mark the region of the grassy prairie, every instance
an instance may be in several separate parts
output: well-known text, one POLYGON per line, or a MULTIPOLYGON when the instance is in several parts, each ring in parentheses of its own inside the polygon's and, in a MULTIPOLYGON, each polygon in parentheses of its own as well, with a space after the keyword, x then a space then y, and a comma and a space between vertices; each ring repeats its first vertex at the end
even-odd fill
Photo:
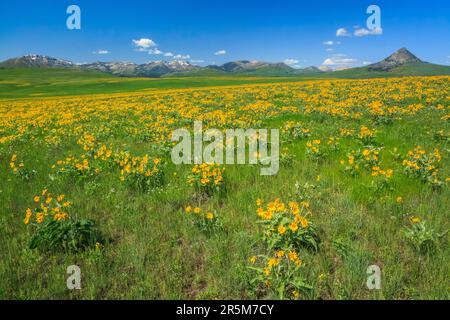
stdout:
POLYGON ((306 78, 296 77, 268 77, 242 76, 224 76, 182 77, 152 78, 129 78, 112 76, 101 72, 71 69, 58 69, 17 68, 13 69, 0 69, 0 99, 31 98, 36 97, 67 96, 99 94, 121 93, 143 91, 150 91, 162 89, 173 89, 250 84, 255 83, 268 83, 304 81, 306 78))
POLYGON ((245 78, 210 81, 206 79, 112 79, 103 75, 93 79, 48 79, 51 84, 33 85, 42 78, 36 74, 18 82, 1 71, 0 97, 9 99, 21 97, 67 95, 72 97, 18 99, 0 101, 0 243, 0 299, 125 299, 278 298, 301 299, 448 299, 450 266, 449 237, 450 118, 449 77, 426 77, 359 80, 319 80, 294 83, 272 83, 282 79, 257 80, 267 84, 246 84, 245 78), (170 159, 170 134, 175 128, 192 127, 193 120, 202 120, 208 128, 279 128, 281 132, 281 169, 275 176, 260 176, 259 165, 227 165, 223 173, 211 175, 204 183, 193 176, 193 165, 175 166, 170 159), (29 240, 54 218, 60 223, 89 219, 95 221, 104 239, 79 251, 43 246, 29 249, 29 240), (66 267, 75 264, 81 267, 83 289, 71 291, 66 288, 66 267), (382 271, 381 290, 367 290, 368 265, 378 265, 382 271), (317 252, 293 241, 299 232, 314 233, 320 238, 317 252), (300 213, 288 214, 287 219, 299 218, 296 230, 291 223, 274 222, 274 217, 299 208, 300 213), (56 218, 58 203, 68 218, 56 218), (283 246, 270 246, 272 239, 284 240, 283 246), (265 223, 273 223, 273 229, 265 233, 265 223), (145 189, 135 181, 152 182, 145 189), (138 91, 147 88, 175 90, 138 91), (214 186, 212 192, 205 192, 205 186, 214 186), (237 86, 203 88, 225 84, 237 86), (267 213, 274 216, 261 223, 267 213), (163 182, 157 179, 164 172, 163 182))

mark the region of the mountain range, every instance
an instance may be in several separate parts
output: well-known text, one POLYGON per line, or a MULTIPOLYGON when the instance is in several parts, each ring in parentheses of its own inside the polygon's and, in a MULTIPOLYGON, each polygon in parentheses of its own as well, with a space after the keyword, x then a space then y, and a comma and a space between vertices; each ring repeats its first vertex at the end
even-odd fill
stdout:
POLYGON ((293 76, 298 75, 322 77, 327 76, 345 77, 355 75, 360 76, 395 75, 450 75, 450 67, 428 63, 421 60, 404 47, 397 51, 382 61, 363 67, 349 69, 337 71, 325 71, 313 66, 301 69, 295 69, 282 62, 277 63, 243 60, 228 62, 222 65, 211 65, 204 67, 192 64, 183 60, 161 61, 151 62, 144 64, 136 64, 132 62, 99 62, 84 64, 76 64, 70 61, 55 58, 41 55, 30 55, 9 59, 0 63, 0 68, 64 68, 90 70, 98 71, 118 76, 131 77, 159 77, 182 76, 227 75, 280 76, 293 76))

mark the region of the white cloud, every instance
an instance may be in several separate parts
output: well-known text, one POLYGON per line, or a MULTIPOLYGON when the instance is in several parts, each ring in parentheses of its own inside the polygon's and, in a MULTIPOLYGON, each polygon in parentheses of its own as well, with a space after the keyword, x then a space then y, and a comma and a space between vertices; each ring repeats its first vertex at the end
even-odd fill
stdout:
POLYGON ((154 49, 150 49, 148 52, 149 54, 154 55, 160 55, 164 53, 157 48, 154 49))
POLYGON ((225 55, 227 53, 226 50, 222 50, 224 49, 220 50, 214 53, 214 55, 218 56, 221 55, 225 55))
POLYGON ((336 32, 336 36, 339 37, 350 37, 351 35, 347 30, 346 28, 339 28, 336 32))
POLYGON ((335 50, 332 48, 327 48, 325 49, 327 52, 331 52, 335 50))
POLYGON ((93 51, 93 54, 97 54, 102 55, 111 53, 107 50, 100 49, 96 51, 93 51))
POLYGON ((188 54, 184 55, 180 54, 178 54, 172 57, 175 59, 183 60, 190 59, 190 55, 188 54))
POLYGON ((332 41, 331 40, 323 42, 324 45, 332 46, 333 45, 338 45, 341 43, 338 41, 332 41))
POLYGON ((164 56, 167 57, 172 57, 173 55, 173 53, 169 52, 164 53, 164 56))
POLYGON ((372 30, 369 30, 364 28, 360 28, 355 30, 354 33, 355 36, 360 37, 371 35, 382 35, 383 33, 383 32, 382 28, 376 28, 372 30))
MULTIPOLYGON (((142 49, 147 49, 151 47, 155 47, 156 45, 156 44, 153 40, 146 38, 142 38, 138 40, 132 40, 133 43, 137 48, 142 49)), ((139 50, 141 51, 143 50, 139 50)))
POLYGON ((332 71, 332 70, 331 68, 327 66, 322 65, 318 67, 321 71, 332 71))
POLYGON ((370 34, 370 31, 364 28, 359 29, 355 30, 354 35, 358 37, 366 36, 370 34))
POLYGON ((363 61, 362 64, 365 65, 369 65, 373 63, 370 61, 363 61))
POLYGON ((299 60, 294 59, 290 58, 286 59, 283 62, 287 65, 295 65, 299 63, 299 60))
POLYGON ((347 57, 346 55, 342 54, 334 54, 329 58, 325 59, 322 64, 323 67, 326 67, 332 69, 339 70, 348 68, 353 67, 357 65, 357 59, 347 57))

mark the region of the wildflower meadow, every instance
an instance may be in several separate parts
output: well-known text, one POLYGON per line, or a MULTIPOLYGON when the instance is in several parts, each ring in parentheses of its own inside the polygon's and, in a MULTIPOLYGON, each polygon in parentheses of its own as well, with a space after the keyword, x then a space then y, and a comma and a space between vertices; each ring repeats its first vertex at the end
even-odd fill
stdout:
MULTIPOLYGON (((445 76, 357 80, 321 79, 273 83, 252 83, 207 87, 53 97, 47 96, 0 100, 0 279, 0 298, 21 299, 434 299, 449 299, 450 144, 450 78, 445 76), (279 171, 272 175, 260 175, 261 163, 210 163, 174 164, 171 158, 173 131, 182 128, 192 131, 194 121, 202 121, 204 129, 214 128, 224 132, 229 128, 280 129, 279 171), (66 268, 71 265, 80 266, 82 290, 68 290, 66 286, 66 268), (368 266, 377 265, 381 271, 381 289, 367 288, 368 266)), ((229 141, 219 141, 223 151, 229 141)))

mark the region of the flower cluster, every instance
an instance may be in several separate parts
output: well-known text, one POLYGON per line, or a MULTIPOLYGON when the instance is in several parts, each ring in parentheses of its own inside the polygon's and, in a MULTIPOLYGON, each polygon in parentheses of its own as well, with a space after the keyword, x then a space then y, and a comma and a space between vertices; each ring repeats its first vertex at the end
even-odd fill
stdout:
POLYGON ((84 151, 86 152, 93 151, 96 145, 96 138, 91 134, 89 133, 85 133, 78 139, 77 144, 81 145, 84 151))
POLYGON ((388 169, 384 170, 382 169, 378 166, 373 166, 375 167, 372 167, 371 175, 374 179, 372 183, 377 191, 379 191, 387 189, 392 189, 390 186, 390 182, 394 172, 393 169, 388 169))
POLYGON ((303 246, 316 252, 318 248, 318 238, 315 230, 307 218, 311 213, 310 205, 308 201, 304 201, 300 202, 292 201, 286 204, 277 198, 273 201, 268 203, 266 207, 262 206, 262 202, 259 198, 257 201, 258 208, 257 213, 264 228, 264 241, 268 244, 270 248, 285 248, 297 250, 303 246))
POLYGON ((23 162, 20 162, 18 166, 17 164, 16 166, 17 156, 16 154, 13 154, 10 160, 10 168, 12 169, 14 174, 16 174, 18 172, 18 168, 20 168, 24 167, 24 166, 23 162))
POLYGON ((298 254, 303 247, 316 253, 318 249, 319 238, 313 226, 307 218, 311 213, 309 206, 309 202, 305 201, 300 202, 292 201, 286 204, 278 198, 264 206, 262 200, 258 199, 256 203, 258 207, 257 213, 264 228, 262 236, 263 242, 267 245, 266 254, 252 256, 250 269, 254 272, 251 282, 256 286, 260 293, 270 297, 274 296, 280 299, 291 298, 295 299, 299 298, 300 294, 310 291, 312 287, 306 283, 305 279, 300 269, 303 263, 298 254))
POLYGON ((201 231, 208 232, 216 231, 222 227, 220 220, 215 212, 211 210, 204 210, 200 207, 188 205, 184 209, 185 213, 193 218, 195 224, 201 231))
POLYGON ((204 194, 208 195, 212 195, 213 193, 218 192, 223 188, 224 184, 224 179, 223 175, 225 168, 219 164, 209 163, 203 163, 199 165, 197 164, 192 168, 191 173, 188 177, 188 183, 193 186, 199 191, 204 194))
POLYGON ((339 132, 342 137, 351 137, 355 134, 355 130, 353 129, 341 128, 340 127, 339 132))
POLYGON ((77 217, 68 213, 72 206, 71 202, 66 200, 64 194, 56 195, 52 195, 46 188, 38 195, 34 196, 35 208, 28 208, 25 213, 24 224, 32 227, 33 234, 29 242, 29 248, 50 251, 56 250, 61 251, 78 251, 89 247, 94 248, 98 248, 103 247, 104 240, 103 237, 92 220, 84 219, 79 220, 77 217))
POLYGON ((387 178, 391 178, 393 173, 393 170, 391 169, 383 170, 379 167, 377 166, 373 166, 372 169, 371 175, 372 177, 383 176, 387 178))
POLYGON ((148 155, 145 155, 141 157, 132 157, 129 152, 122 152, 116 155, 116 162, 120 168, 120 180, 144 192, 163 186, 164 182, 164 173, 162 169, 161 159, 159 158, 150 159, 148 155))
POLYGON ((370 115, 372 115, 375 121, 376 122, 380 124, 390 124, 393 122, 395 114, 397 113, 399 108, 395 106, 393 107, 388 107, 384 106, 383 102, 378 100, 374 101, 368 105, 368 111, 370 115))
POLYGON ((418 178, 425 182, 430 183, 433 187, 440 188, 444 183, 438 178, 439 168, 439 164, 442 159, 439 149, 435 148, 432 152, 428 152, 420 146, 416 146, 414 150, 408 151, 407 155, 403 161, 403 165, 405 174, 418 178))
POLYGON ((324 155, 320 148, 321 142, 321 140, 315 139, 317 140, 308 141, 306 144, 306 149, 307 155, 311 158, 316 161, 321 159, 324 155))
POLYGON ((96 160, 108 161, 112 158, 113 152, 112 146, 107 147, 106 145, 102 144, 98 146, 93 155, 93 158, 96 160))
POLYGON ((278 250, 270 256, 263 255, 253 256, 250 260, 251 264, 250 269, 254 271, 254 276, 250 282, 259 285, 260 294, 264 294, 270 297, 276 297, 280 299, 299 299, 303 293, 306 293, 312 289, 311 285, 307 284, 302 274, 300 269, 303 265, 303 261, 295 250, 278 250))
POLYGON ((65 200, 65 195, 60 195, 54 196, 45 189, 40 194, 34 197, 35 208, 27 208, 24 220, 24 224, 29 224, 30 222, 34 222, 38 224, 42 224, 46 221, 55 221, 66 220, 69 216, 67 211, 72 206, 71 202, 65 200))
POLYGON ((71 155, 62 160, 58 160, 55 165, 52 166, 52 169, 54 169, 57 175, 61 176, 77 178, 85 178, 99 173, 101 169, 91 166, 90 159, 84 154, 79 157, 75 157, 71 155))
POLYGON ((327 143, 331 151, 338 151, 340 148, 340 139, 341 138, 337 137, 330 136, 328 139, 327 143))
POLYGON ((374 130, 372 130, 367 127, 363 125, 364 126, 361 126, 357 137, 364 145, 368 145, 373 144, 374 140, 376 136, 376 131, 374 130))
POLYGON ((340 160, 340 164, 345 166, 345 171, 351 175, 355 176, 359 173, 361 168, 373 171, 372 168, 379 168, 380 154, 380 148, 377 148, 369 146, 362 149, 354 150, 347 155, 347 161, 343 160, 340 160))
POLYGON ((301 123, 292 121, 288 121, 284 126, 282 129, 283 136, 287 137, 288 140, 294 140, 307 138, 311 136, 311 130, 304 127, 301 123))
POLYGON ((10 160, 10 161, 9 165, 14 175, 19 176, 22 180, 26 181, 30 180, 36 176, 37 172, 33 170, 26 168, 23 161, 18 162, 16 154, 13 154, 10 160))

